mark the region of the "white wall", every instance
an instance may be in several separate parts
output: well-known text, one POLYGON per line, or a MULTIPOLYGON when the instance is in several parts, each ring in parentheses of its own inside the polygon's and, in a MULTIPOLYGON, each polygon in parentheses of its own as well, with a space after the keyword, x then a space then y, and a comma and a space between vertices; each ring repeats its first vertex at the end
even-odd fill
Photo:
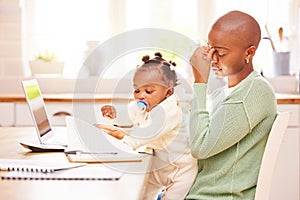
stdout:
POLYGON ((0 3, 0 76, 6 75, 23 75, 22 60, 22 13, 19 0, 1 0, 0 3))

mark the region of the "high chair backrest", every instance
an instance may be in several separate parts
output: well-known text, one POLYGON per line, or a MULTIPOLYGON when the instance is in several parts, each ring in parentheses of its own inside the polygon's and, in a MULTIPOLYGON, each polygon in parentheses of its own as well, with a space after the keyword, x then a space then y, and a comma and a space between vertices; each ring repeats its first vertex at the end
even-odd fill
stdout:
POLYGON ((287 127, 290 114, 289 112, 282 112, 277 114, 276 118, 272 126, 265 149, 259 173, 257 185, 256 189, 255 200, 270 200, 270 191, 272 183, 273 174, 278 155, 283 138, 287 127))

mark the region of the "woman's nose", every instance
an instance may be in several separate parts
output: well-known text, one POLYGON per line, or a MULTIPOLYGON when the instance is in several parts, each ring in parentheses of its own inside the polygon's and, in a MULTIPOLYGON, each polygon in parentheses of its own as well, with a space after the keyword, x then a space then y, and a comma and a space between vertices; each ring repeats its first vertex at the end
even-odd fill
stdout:
POLYGON ((219 59, 217 53, 215 53, 217 52, 213 53, 211 62, 212 61, 214 63, 218 63, 219 59))

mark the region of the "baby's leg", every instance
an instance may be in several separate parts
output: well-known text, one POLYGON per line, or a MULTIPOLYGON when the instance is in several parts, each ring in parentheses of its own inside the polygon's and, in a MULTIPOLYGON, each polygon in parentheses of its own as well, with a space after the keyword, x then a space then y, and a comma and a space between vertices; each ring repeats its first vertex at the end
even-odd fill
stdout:
POLYGON ((146 191, 144 195, 144 200, 156 200, 158 196, 158 195, 162 190, 165 187, 173 184, 172 179, 172 178, 177 171, 177 167, 171 164, 169 164, 163 161, 158 157, 154 157, 152 163, 151 170, 152 170, 149 174, 148 181, 147 179, 146 191))
POLYGON ((144 194, 143 200, 156 200, 159 194, 162 190, 162 184, 160 184, 159 177, 156 176, 159 174, 151 172, 149 175, 146 186, 146 190, 144 194))
POLYGON ((165 189, 163 193, 162 200, 172 200, 176 199, 177 200, 184 200, 191 187, 194 182, 196 176, 198 171, 197 162, 195 159, 192 159, 188 162, 180 163, 176 163, 177 168, 177 172, 171 177, 170 178, 170 183, 165 189))

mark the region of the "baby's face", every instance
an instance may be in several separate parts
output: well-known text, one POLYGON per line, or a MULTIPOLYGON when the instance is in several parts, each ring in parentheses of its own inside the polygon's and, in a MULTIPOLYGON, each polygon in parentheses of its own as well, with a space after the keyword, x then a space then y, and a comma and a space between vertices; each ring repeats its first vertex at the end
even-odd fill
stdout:
POLYGON ((136 72, 133 80, 134 84, 134 98, 137 100, 142 100, 146 101, 149 105, 149 106, 146 111, 149 111, 169 96, 171 95, 170 91, 166 85, 165 85, 161 79, 161 75, 159 71, 158 70, 155 70, 151 71, 138 71, 136 72))

